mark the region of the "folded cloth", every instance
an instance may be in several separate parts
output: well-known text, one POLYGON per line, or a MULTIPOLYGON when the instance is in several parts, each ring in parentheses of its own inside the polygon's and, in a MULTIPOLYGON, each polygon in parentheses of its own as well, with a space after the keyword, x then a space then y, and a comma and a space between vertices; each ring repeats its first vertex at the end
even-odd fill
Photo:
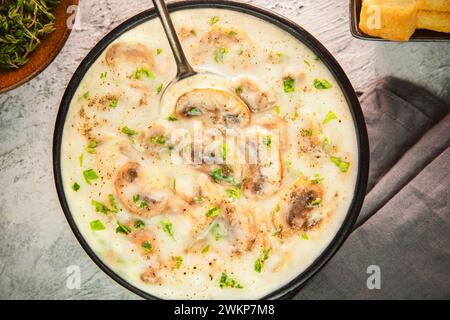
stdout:
POLYGON ((402 80, 388 78, 379 82, 361 98, 368 128, 371 153, 371 163, 369 191, 354 231, 331 261, 295 295, 295 299, 353 299, 450 298, 450 221, 450 121, 449 106, 426 91, 402 80), (380 289, 369 289, 368 283, 374 269, 379 270, 380 289))

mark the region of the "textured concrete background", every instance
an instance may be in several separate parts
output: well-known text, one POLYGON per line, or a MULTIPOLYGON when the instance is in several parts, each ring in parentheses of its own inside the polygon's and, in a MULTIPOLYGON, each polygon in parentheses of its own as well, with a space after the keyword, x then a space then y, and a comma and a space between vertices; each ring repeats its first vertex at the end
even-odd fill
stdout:
MULTIPOLYGON (((0 299, 134 299, 138 297, 123 288, 108 277, 91 261, 80 246, 69 228, 58 202, 53 182, 51 153, 53 129, 59 103, 67 83, 81 60, 104 35, 124 20, 146 9, 151 1, 129 0, 109 0, 93 1, 81 0, 82 28, 73 32, 61 53, 43 73, 22 87, 0 96, 0 291, 0 299), (81 290, 69 290, 66 286, 67 275, 66 268, 71 265, 78 265, 81 269, 81 290)), ((391 75, 410 80, 427 88, 450 103, 450 43, 383 43, 355 40, 350 34, 348 24, 348 0, 254 0, 246 2, 273 10, 297 22, 319 39, 334 55, 347 73, 357 91, 364 92, 368 84, 385 75, 391 75)))

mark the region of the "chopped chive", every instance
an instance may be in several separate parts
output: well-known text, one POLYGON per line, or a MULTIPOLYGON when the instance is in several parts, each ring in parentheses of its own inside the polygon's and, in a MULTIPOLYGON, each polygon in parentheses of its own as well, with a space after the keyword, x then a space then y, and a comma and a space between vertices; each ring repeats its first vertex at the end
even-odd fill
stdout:
POLYGON ((83 176, 87 184, 91 185, 91 182, 99 178, 95 171, 93 169, 89 169, 84 171, 83 172, 83 176))
POLYGON ((101 221, 99 220, 95 220, 90 222, 90 226, 91 230, 96 231, 100 231, 105 229, 105 227, 101 221))
POLYGON ((329 89, 332 88, 332 85, 326 80, 325 79, 321 80, 317 78, 315 80, 314 78, 313 85, 314 87, 319 90, 329 89))
POLYGON ((80 189, 80 185, 76 182, 72 185, 72 189, 76 192, 80 189))

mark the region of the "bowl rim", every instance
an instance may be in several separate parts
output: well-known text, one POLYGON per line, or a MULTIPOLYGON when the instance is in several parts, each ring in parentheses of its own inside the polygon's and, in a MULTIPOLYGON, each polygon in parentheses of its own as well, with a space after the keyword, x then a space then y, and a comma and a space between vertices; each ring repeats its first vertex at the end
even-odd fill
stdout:
MULTIPOLYGON (((327 246, 311 265, 286 284, 261 298, 262 299, 282 299, 295 293, 331 259, 349 235, 358 216, 365 196, 368 178, 369 166, 369 149, 367 131, 363 115, 357 95, 345 73, 339 64, 327 49, 307 31, 294 22, 276 13, 250 4, 225 0, 218 0, 213 2, 206 0, 195 0, 191 1, 179 1, 167 4, 171 13, 180 10, 207 8, 232 10, 257 17, 286 31, 303 43, 318 56, 331 72, 339 85, 348 103, 353 119, 359 152, 358 171, 353 198, 345 218, 336 234, 327 246)), ((61 171, 61 147, 64 125, 71 101, 79 84, 88 70, 106 48, 110 44, 122 34, 147 21, 157 17, 155 9, 151 8, 128 19, 110 32, 94 47, 82 61, 69 82, 61 101, 56 120, 53 139, 53 170, 56 189, 61 206, 72 231, 83 249, 102 271, 128 290, 146 299, 161 299, 132 285, 109 267, 96 255, 82 235, 78 228, 69 208, 65 195, 61 171)))

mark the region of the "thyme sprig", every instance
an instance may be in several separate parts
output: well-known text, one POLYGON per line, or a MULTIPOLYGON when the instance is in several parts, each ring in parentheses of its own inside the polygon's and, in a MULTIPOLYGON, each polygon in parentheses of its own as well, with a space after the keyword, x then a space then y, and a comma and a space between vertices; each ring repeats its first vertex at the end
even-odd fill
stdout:
POLYGON ((54 26, 55 18, 52 11, 59 0, 0 0, 0 68, 9 69, 16 69, 26 64, 29 60, 30 55, 39 45, 44 37, 55 30, 54 26))

